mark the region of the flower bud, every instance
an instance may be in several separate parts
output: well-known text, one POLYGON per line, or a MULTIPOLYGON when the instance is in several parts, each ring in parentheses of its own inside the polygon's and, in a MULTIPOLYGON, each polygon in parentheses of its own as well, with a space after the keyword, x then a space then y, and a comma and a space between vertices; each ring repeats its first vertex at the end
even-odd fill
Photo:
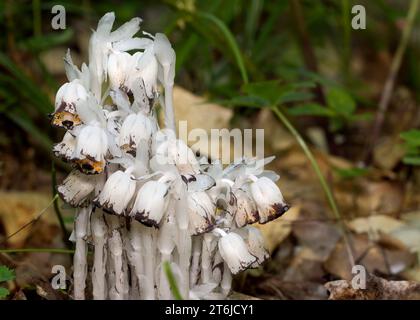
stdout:
POLYGON ((108 148, 108 139, 106 133, 101 127, 90 125, 82 128, 76 140, 76 147, 74 152, 73 159, 82 172, 89 174, 95 174, 103 172, 105 165, 105 158, 108 148))
POLYGON ((237 209, 235 215, 235 219, 236 225, 240 228, 248 224, 252 224, 259 221, 259 216, 256 204, 246 191, 241 189, 237 189, 234 193, 237 201, 237 209))
POLYGON ((53 152, 55 156, 61 158, 66 161, 72 160, 71 159, 73 154, 76 146, 76 139, 70 132, 66 132, 61 142, 54 145, 53 148, 53 152))
POLYGON ((117 143, 124 150, 128 152, 131 151, 135 151, 141 140, 149 141, 154 133, 157 129, 156 123, 153 122, 149 117, 144 115, 141 112, 136 114, 131 114, 125 118, 121 128, 117 143))
POLYGON ((132 56, 125 52, 121 52, 115 51, 109 56, 108 61, 108 74, 110 82, 111 88, 115 90, 120 89, 125 92, 129 91, 128 83, 128 79, 130 72, 130 68, 132 68, 132 56))
POLYGON ((247 245, 249 250, 251 254, 257 258, 257 261, 251 266, 253 267, 257 267, 257 266, 262 264, 265 260, 269 258, 269 254, 267 250, 264 246, 264 240, 262 234, 260 230, 254 227, 248 225, 247 229, 248 233, 247 238, 247 245))
POLYGON ((98 197, 94 200, 95 204, 102 207, 104 211, 108 212, 113 214, 120 215, 124 214, 128 205, 134 194, 136 187, 136 182, 131 178, 131 174, 128 170, 125 172, 121 171, 117 171, 112 174, 107 180, 101 192, 98 197))
POLYGON ((131 81, 133 82, 136 78, 140 77, 143 81, 146 92, 147 98, 151 99, 156 97, 157 89, 157 81, 158 67, 158 63, 154 54, 153 53, 153 46, 149 46, 143 53, 136 53, 133 57, 135 61, 134 64, 137 72, 133 77, 131 81))
POLYGON ((157 181, 148 181, 141 187, 137 194, 135 202, 131 211, 130 216, 134 217, 138 221, 148 226, 158 228, 160 222, 167 207, 168 201, 168 193, 169 189, 167 184, 163 182, 157 181))
POLYGON ((88 176, 74 169, 66 178, 61 185, 57 186, 57 192, 65 202, 75 207, 84 206, 88 206, 89 196, 94 191, 98 181, 97 177, 93 176, 88 176))
POLYGON ((188 199, 189 225, 190 235, 197 235, 211 231, 214 227, 215 222, 214 220, 214 216, 216 208, 210 197, 204 192, 195 192, 191 193, 188 193, 188 199))
POLYGON ((262 224, 266 223, 279 217, 285 213, 290 207, 285 203, 281 192, 278 187, 274 182, 269 179, 265 177, 262 177, 251 183, 250 188, 252 196, 257 205, 258 210, 259 214, 259 222, 262 224))
POLYGON ((87 99, 87 91, 77 78, 76 79, 61 86, 56 95, 55 106, 55 111, 52 116, 52 125, 59 127, 62 127, 67 129, 71 129, 75 126, 81 124, 81 121, 79 117, 76 112, 76 104, 87 99))
POLYGON ((231 232, 219 238, 218 247, 221 255, 224 261, 227 263, 230 270, 233 274, 237 274, 237 273, 250 267, 257 259, 250 253, 246 244, 242 237, 236 233, 231 232))

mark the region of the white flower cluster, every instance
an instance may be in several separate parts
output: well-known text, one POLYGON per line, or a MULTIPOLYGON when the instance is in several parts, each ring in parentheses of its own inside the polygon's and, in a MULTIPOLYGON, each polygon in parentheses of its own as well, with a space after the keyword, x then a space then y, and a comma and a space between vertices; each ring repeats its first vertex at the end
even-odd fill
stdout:
POLYGON ((73 238, 76 243, 76 252, 74 258, 74 295, 76 299, 84 299, 88 268, 87 256, 88 245, 93 245, 94 254, 92 271, 93 299, 169 299, 173 297, 163 266, 164 262, 169 262, 184 298, 223 298, 230 292, 232 274, 260 265, 268 256, 259 229, 249 225, 256 223, 266 223, 282 215, 289 208, 276 184, 277 174, 262 169, 272 158, 261 160, 243 158, 225 168, 217 161, 210 163, 204 158, 197 158, 190 148, 176 137, 172 98, 174 81, 175 53, 165 35, 144 33, 142 38, 134 37, 140 28, 141 19, 135 18, 113 31, 114 13, 107 13, 100 21, 90 40, 89 49, 89 65, 83 64, 80 69, 73 64, 69 51, 64 60, 68 81, 57 92, 52 124, 67 130, 62 141, 54 146, 55 155, 73 164, 75 168, 57 189, 64 201, 77 208, 73 238), (156 104, 165 110, 165 129, 159 129, 155 109, 156 104))

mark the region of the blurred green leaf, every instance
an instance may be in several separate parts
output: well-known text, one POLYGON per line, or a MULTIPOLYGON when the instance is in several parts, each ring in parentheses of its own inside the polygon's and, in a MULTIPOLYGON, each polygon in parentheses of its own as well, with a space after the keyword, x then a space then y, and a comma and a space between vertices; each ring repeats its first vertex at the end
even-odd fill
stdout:
POLYGON ((345 91, 341 89, 337 88, 331 88, 328 92, 326 98, 328 107, 332 109, 339 114, 346 115, 344 116, 349 116, 354 113, 356 108, 356 104, 352 97, 345 91))
POLYGON ((227 106, 234 107, 249 107, 262 108, 267 106, 267 101, 257 96, 236 96, 231 99, 227 100, 214 100, 213 102, 227 106))
POLYGON ((411 145, 418 146, 420 146, 420 130, 414 129, 404 132, 403 131, 400 135, 401 138, 411 145))
POLYGON ((365 168, 356 168, 344 169, 334 168, 334 171, 342 178, 346 179, 350 179, 362 176, 368 173, 369 169, 365 168))
POLYGON ((70 28, 68 28, 63 31, 51 33, 46 35, 34 36, 29 38, 22 41, 18 44, 19 49, 26 51, 36 54, 41 52, 45 50, 48 50, 54 47, 68 43, 74 36, 74 31, 70 28))
POLYGON ((276 104, 281 104, 285 103, 296 102, 307 101, 313 99, 314 95, 312 93, 303 91, 286 91, 277 99, 276 104))
POLYGON ((298 116, 319 116, 332 117, 336 114, 331 110, 321 105, 314 103, 310 103, 303 105, 299 106, 288 109, 288 113, 291 115, 298 116))
POLYGON ((282 88, 279 80, 269 80, 271 81, 266 81, 247 83, 242 86, 241 90, 249 95, 259 97, 265 100, 267 104, 275 105, 282 93, 282 88))
POLYGON ((418 156, 405 156, 403 159, 403 163, 407 165, 420 165, 420 155, 416 155, 418 156))
POLYGON ((4 299, 5 298, 10 294, 9 290, 3 287, 0 287, 0 299, 4 299))
POLYGON ((19 113, 15 111, 6 113, 6 115, 20 127, 24 130, 43 147, 45 151, 51 152, 51 148, 53 143, 49 137, 41 129, 37 127, 27 115, 23 113, 19 113))
POLYGON ((13 270, 4 265, 0 265, 0 282, 4 282, 9 281, 15 279, 15 274, 13 270))

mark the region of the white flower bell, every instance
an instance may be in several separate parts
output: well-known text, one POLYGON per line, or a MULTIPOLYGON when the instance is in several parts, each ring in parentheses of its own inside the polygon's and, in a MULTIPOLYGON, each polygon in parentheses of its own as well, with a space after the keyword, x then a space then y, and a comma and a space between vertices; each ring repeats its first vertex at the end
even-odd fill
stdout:
POLYGON ((214 228, 215 224, 214 216, 215 214, 216 208, 210 197, 204 191, 198 192, 188 193, 188 209, 190 222, 189 225, 190 235, 196 235, 208 232, 214 228))
POLYGON ((105 166, 105 158, 108 148, 108 139, 104 129, 98 126, 90 125, 88 126, 84 126, 77 137, 76 146, 73 157, 76 163, 83 172, 91 174, 101 173, 105 166))
POLYGON ((168 196, 169 188, 166 182, 159 181, 148 181, 141 187, 137 194, 135 202, 131 211, 130 216, 134 217, 138 221, 148 226, 158 228, 162 218, 164 214, 168 204, 168 196))
POLYGON ((95 189, 98 182, 97 176, 87 176, 76 170, 73 170, 67 177, 62 184, 57 187, 57 191, 64 201, 71 205, 75 207, 82 206, 87 206, 89 202, 89 197, 95 189))
POLYGON ((143 141, 150 142, 153 134, 157 131, 157 126, 156 122, 149 117, 141 113, 131 114, 125 118, 121 128, 117 143, 124 150, 128 152, 131 151, 135 151, 142 140, 143 141))
POLYGON ((259 221, 259 216, 258 211, 254 201, 247 192, 241 189, 238 189, 234 191, 235 198, 236 196, 237 208, 235 214, 235 222, 238 228, 243 227, 248 224, 252 224, 259 221))
POLYGON ((76 146, 76 138, 68 131, 67 131, 64 136, 62 142, 58 143, 53 146, 53 151, 54 155, 61 158, 66 161, 72 160, 71 159, 73 154, 76 146))
POLYGON ((52 123, 54 126, 61 127, 68 129, 71 129, 75 126, 81 124, 81 120, 77 114, 76 107, 81 101, 85 101, 88 95, 85 88, 78 79, 73 80, 73 81, 63 84, 58 91, 56 95, 55 106, 55 111, 52 115, 52 123))
POLYGON ((94 201, 100 206, 107 212, 118 215, 121 215, 125 213, 127 207, 135 192, 136 186, 136 181, 131 178, 131 170, 129 169, 124 172, 119 170, 113 173, 107 180, 100 194, 94 201))
POLYGON ((230 232, 220 238, 218 243, 218 247, 221 255, 223 259, 227 264, 231 272, 235 274, 250 267, 257 259, 249 252, 247 245, 241 236, 234 232, 230 232))
POLYGON ((265 177, 261 177, 252 182, 250 186, 251 193, 254 200, 256 202, 259 214, 259 222, 263 224, 275 219, 279 217, 285 213, 290 207, 285 202, 282 194, 280 190, 276 184, 269 179, 265 177))

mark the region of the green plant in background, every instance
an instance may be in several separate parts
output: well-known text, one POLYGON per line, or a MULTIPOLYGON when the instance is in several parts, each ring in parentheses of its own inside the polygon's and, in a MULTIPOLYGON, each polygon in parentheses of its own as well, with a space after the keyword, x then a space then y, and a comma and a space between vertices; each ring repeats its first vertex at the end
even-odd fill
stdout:
MULTIPOLYGON (((3 285, 5 282, 10 281, 15 279, 15 275, 14 271, 10 269, 6 266, 2 265, 0 265, 0 285, 3 285)), ((8 289, 2 286, 0 286, 0 299, 2 299, 6 298, 9 294, 10 293, 8 289)))
POLYGON ((330 120, 330 129, 334 132, 342 129, 345 125, 350 124, 356 121, 365 120, 370 120, 372 113, 366 113, 356 114, 357 109, 356 102, 350 94, 346 90, 336 87, 332 87, 327 91, 326 98, 326 107, 318 103, 309 103, 296 106, 288 109, 288 114, 296 116, 314 116, 325 117, 330 120))
POLYGON ((412 129, 412 130, 407 131, 400 134, 400 136, 404 141, 404 145, 406 149, 406 153, 403 159, 403 163, 407 164, 408 165, 420 165, 420 130, 416 129, 412 129))

